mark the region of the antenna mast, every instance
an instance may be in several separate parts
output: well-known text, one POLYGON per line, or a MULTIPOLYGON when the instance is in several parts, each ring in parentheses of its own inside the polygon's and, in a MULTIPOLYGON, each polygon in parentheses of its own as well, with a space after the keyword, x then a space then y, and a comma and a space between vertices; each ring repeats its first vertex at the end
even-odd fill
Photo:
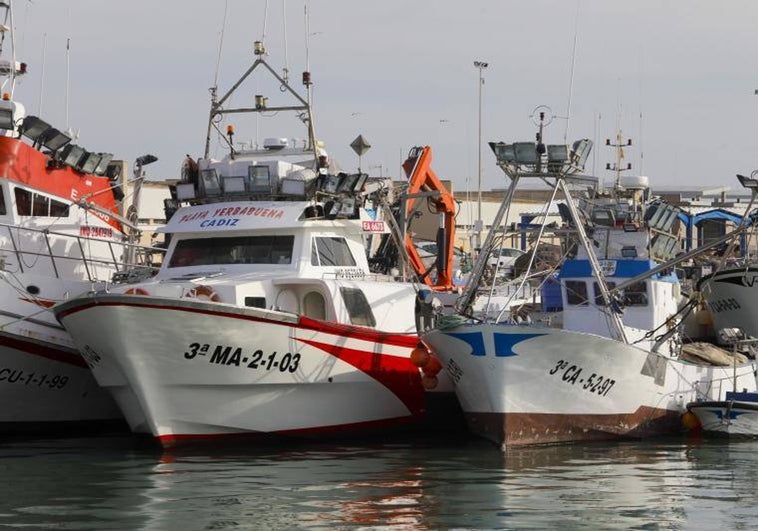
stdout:
POLYGON ((38 116, 42 116, 42 109, 44 90, 44 79, 46 59, 46 47, 47 35, 45 32, 43 35, 43 44, 42 55, 41 68, 39 96, 38 111, 38 116))

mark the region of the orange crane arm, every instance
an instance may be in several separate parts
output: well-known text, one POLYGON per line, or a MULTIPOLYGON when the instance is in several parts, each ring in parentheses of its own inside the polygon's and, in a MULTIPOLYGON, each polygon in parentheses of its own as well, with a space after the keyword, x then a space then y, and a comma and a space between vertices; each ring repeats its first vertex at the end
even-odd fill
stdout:
POLYGON ((432 156, 432 150, 429 146, 413 148, 407 160, 402 164, 409 181, 408 193, 409 197, 406 203, 406 219, 414 211, 416 203, 419 198, 412 195, 421 192, 439 192, 438 196, 431 197, 429 201, 433 204, 436 212, 442 216, 437 236, 438 257, 437 262, 437 280, 435 284, 429 276, 425 276, 425 267, 411 238, 410 234, 406 234, 405 241, 405 248, 411 265, 414 269, 434 291, 448 291, 454 289, 452 278, 455 234, 455 218, 456 206, 453 196, 444 186, 431 168, 432 156))

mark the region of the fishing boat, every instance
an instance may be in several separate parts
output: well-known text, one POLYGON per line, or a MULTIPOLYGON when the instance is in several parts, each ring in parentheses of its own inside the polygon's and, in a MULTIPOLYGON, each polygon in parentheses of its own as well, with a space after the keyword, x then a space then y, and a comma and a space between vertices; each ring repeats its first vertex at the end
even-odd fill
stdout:
POLYGON ((739 437, 758 437, 758 393, 752 392, 740 392, 728 391, 724 400, 718 401, 699 401, 688 404, 688 411, 697 417, 699 428, 706 434, 713 435, 739 437))
MULTIPOLYGON (((758 313, 755 302, 754 286, 758 270, 749 256, 736 259, 727 264, 736 248, 738 239, 734 237, 726 246, 714 272, 701 278, 696 285, 705 304, 713 329, 725 343, 735 349, 741 347, 754 348, 758 337, 758 313)), ((758 394, 739 389, 736 382, 723 400, 696 400, 687 405, 688 411, 698 418, 697 427, 707 434, 748 437, 758 436, 758 394)), ((737 230, 751 233, 754 229, 755 213, 752 209, 758 192, 757 171, 749 177, 737 175, 742 186, 751 192, 751 197, 737 230)))
MULTIPOLYGON (((456 384, 456 391, 471 431, 506 448, 513 445, 550 443, 659 435, 679 431, 686 404, 698 398, 722 400, 734 381, 740 389, 755 391, 754 361, 719 367, 682 353, 694 348, 683 344, 678 326, 695 304, 682 297, 678 279, 671 271, 672 258, 678 253, 676 234, 677 208, 650 199, 646 178, 622 179, 607 197, 585 194, 578 207, 570 186, 596 189, 596 180, 580 174, 593 143, 585 139, 568 145, 545 145, 542 140, 547 118, 541 112, 537 142, 490 143, 499 165, 512 181, 492 226, 499 226, 520 181, 534 178, 553 184, 552 202, 559 191, 563 192, 561 207, 578 249, 562 263, 558 277, 561 292, 562 320, 536 313, 518 323, 467 319, 475 291, 467 288, 458 303, 459 316, 440 320, 436 329, 424 334, 423 340, 439 359, 456 384)), ((492 230, 474 267, 472 285, 483 271, 494 234, 492 230)))
POLYGON ((113 161, 110 153, 91 152, 73 143, 71 134, 59 130, 38 117, 27 114, 24 105, 14 97, 16 80, 26 74, 28 66, 15 60, 11 2, 1 2, 2 20, 0 42, 4 58, 0 63, 0 72, 4 77, 0 107, 0 400, 4 404, 0 414, 0 432, 93 428, 99 423, 124 422, 111 397, 99 387, 68 333, 60 325, 49 308, 56 303, 91 290, 123 272, 141 256, 130 227, 135 228, 123 215, 119 175, 126 167, 121 161, 113 161))
MULTIPOLYGON (((747 255, 737 258, 732 257, 738 246, 739 239, 735 236, 742 234, 735 234, 729 243, 724 243, 725 248, 712 273, 701 278, 697 284, 697 289, 702 295, 711 317, 714 330, 738 328, 745 334, 758 339, 758 306, 756 296, 758 292, 758 268, 753 257, 747 255)), ((756 215, 752 208, 755 203, 758 186, 758 171, 749 176, 737 175, 740 184, 751 193, 751 198, 735 233, 753 232, 756 215)), ((744 244, 748 241, 743 235, 744 244)))
MULTIPOLYGON (((338 173, 330 169, 334 164, 315 137, 309 96, 302 97, 266 61, 264 44, 257 41, 255 62, 228 92, 219 98, 213 89, 207 138, 214 129, 225 141, 228 152, 221 160, 210 157, 208 140, 203 158, 186 160, 183 181, 176 186, 176 210, 163 230, 169 243, 161 271, 147 281, 114 285, 56 306, 54 311, 87 359, 99 384, 111 393, 134 432, 148 433, 165 447, 188 441, 251 436, 317 437, 351 435, 407 424, 422 417, 425 401, 420 370, 409 360, 418 340, 414 311, 429 298, 417 285, 371 271, 367 255, 371 238, 388 234, 392 221, 381 216, 388 189, 384 180, 372 181, 363 173, 338 173), (240 110, 223 105, 251 73, 269 74, 294 103, 270 106, 262 95, 249 113, 296 112, 308 130, 308 139, 268 138, 259 146, 235 147, 231 123, 223 134, 221 119, 240 110)), ((303 83, 310 88, 310 73, 304 73, 303 83)))

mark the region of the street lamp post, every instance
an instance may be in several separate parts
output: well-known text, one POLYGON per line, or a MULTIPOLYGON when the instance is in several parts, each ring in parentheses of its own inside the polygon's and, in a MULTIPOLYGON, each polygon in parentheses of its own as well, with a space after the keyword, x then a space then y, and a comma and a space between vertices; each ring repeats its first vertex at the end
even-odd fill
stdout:
POLYGON ((474 66, 479 70, 478 111, 478 214, 476 224, 476 245, 477 249, 481 248, 481 235, 483 227, 482 214, 482 87, 484 83, 483 72, 488 66, 488 62, 478 61, 474 61, 474 66))

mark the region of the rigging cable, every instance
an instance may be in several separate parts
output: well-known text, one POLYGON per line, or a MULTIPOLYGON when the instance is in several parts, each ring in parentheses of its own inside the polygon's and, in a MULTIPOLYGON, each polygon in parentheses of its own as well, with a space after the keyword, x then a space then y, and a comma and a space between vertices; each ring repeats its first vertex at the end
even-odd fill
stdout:
MULTIPOLYGON (((283 21, 284 59, 283 75, 282 77, 285 83, 288 84, 289 80, 288 46, 287 29, 286 2, 286 0, 282 0, 282 11, 283 15, 282 17, 283 21)), ((284 84, 280 88, 280 92, 286 92, 287 88, 284 84)))
POLYGON ((570 74, 570 81, 568 95, 566 119, 566 126, 564 134, 564 143, 566 143, 568 135, 571 115, 572 96, 573 90, 574 74, 576 55, 578 36, 579 17, 581 0, 577 0, 577 8, 575 22, 575 26, 570 74))
POLYGON ((227 18, 228 6, 228 0, 226 0, 225 5, 223 17, 222 28, 220 34, 219 44, 218 47, 217 62, 214 77, 214 88, 218 86, 218 79, 219 75, 221 58, 227 18))

